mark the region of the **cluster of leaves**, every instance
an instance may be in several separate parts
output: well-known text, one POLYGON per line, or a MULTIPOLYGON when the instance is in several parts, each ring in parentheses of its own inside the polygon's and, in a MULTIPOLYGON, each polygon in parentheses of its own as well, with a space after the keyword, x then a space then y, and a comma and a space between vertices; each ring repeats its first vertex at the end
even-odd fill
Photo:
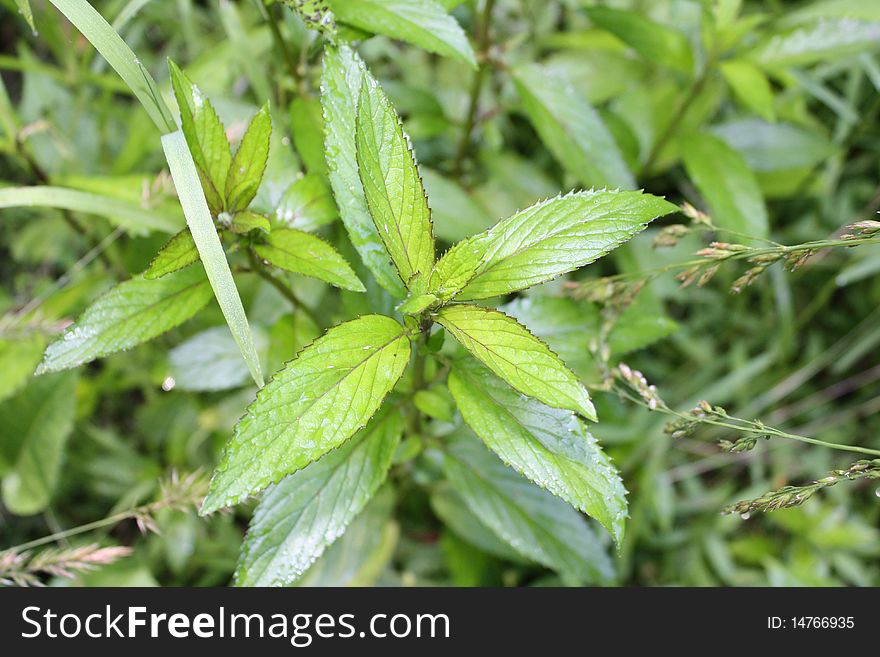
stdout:
POLYGON ((222 3, 218 6, 70 2, 10 3, 23 13, 14 55, 1 55, 0 116, 3 235, 5 296, 0 299, 0 474, 11 547, 48 531, 106 517, 133 554, 79 581, 206 583, 270 584, 461 583, 872 583, 879 576, 863 561, 876 554, 876 505, 858 484, 875 478, 874 462, 841 462, 829 446, 871 453, 870 386, 880 375, 870 356, 877 342, 876 129, 880 13, 860 2, 816 0, 784 13, 740 0, 666 0, 657 3, 500 0, 344 0, 222 3), (162 535, 136 539, 125 527, 164 469, 215 468, 200 514, 160 505, 141 529, 162 529, 162 535), (798 421, 791 433, 734 418, 719 406, 688 412, 703 397, 777 425, 798 421), (718 510, 742 498, 747 512, 793 507, 746 526, 718 510), (803 437, 822 432, 810 450, 778 449, 779 438, 803 437), (680 418, 673 426, 630 403, 628 395, 647 408, 680 418), (623 355, 662 386, 665 402, 643 374, 619 363, 623 355), (677 211, 682 201, 686 221, 647 228, 677 211), (73 50, 66 45, 74 29, 86 36, 73 50), (615 374, 631 386, 620 397, 615 374), (815 484, 781 487, 798 478, 815 484))

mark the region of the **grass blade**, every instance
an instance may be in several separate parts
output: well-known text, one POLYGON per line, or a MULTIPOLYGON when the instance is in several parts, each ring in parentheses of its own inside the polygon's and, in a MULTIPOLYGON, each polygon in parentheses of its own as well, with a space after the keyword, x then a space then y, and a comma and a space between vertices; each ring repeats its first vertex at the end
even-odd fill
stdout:
POLYGON ((162 136, 162 143, 176 189, 189 227, 208 277, 225 318, 255 382, 262 388, 264 382, 252 335, 245 312, 203 193, 196 168, 182 131, 178 131, 162 136))

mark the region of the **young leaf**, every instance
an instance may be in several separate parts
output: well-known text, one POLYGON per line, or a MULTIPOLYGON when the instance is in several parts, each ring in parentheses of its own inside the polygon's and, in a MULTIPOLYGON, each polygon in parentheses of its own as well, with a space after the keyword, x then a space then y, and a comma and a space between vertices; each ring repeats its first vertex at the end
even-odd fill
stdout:
POLYGON ((439 300, 435 295, 429 293, 427 294, 419 294, 408 297, 405 301, 398 305, 396 309, 403 314, 418 315, 430 307, 436 304, 439 300))
POLYGON ((400 121, 383 90, 376 83, 363 79, 356 124, 356 139, 358 170, 370 212, 379 234, 403 281, 409 286, 414 278, 428 276, 434 263, 434 244, 429 207, 408 138, 404 133, 400 121))
POLYGON ((302 575, 306 570, 345 530, 348 525, 364 507, 385 479, 402 432, 402 420, 398 410, 379 414, 347 443, 268 489, 256 509, 243 544, 235 578, 238 586, 275 586, 288 584, 302 575))
POLYGON ((232 218, 229 227, 231 231, 237 234, 246 234, 254 230, 258 230, 264 233, 271 233, 271 224, 266 216, 250 211, 242 211, 236 213, 232 218))
POLYGON ((589 264, 631 238, 655 218, 676 211, 678 207, 658 197, 637 192, 583 191, 540 202, 500 222, 487 231, 458 244, 448 251, 437 264, 432 279, 432 289, 443 299, 473 300, 492 297, 527 288, 589 264))
POLYGON ((103 356, 130 348, 153 338, 177 326, 190 318, 208 303, 211 297, 210 285, 201 267, 192 267, 156 280, 135 278, 118 285, 94 302, 61 337, 49 345, 37 370, 37 374, 73 368, 103 356))
POLYGON ((294 229, 276 229, 267 236, 266 243, 258 243, 253 247, 258 256, 272 265, 291 272, 313 277, 341 288, 358 292, 364 292, 365 288, 344 258, 329 244, 315 235, 294 229))
POLYGON ((628 11, 597 6, 586 9, 588 16, 595 25, 612 33, 631 47, 647 61, 678 70, 684 73, 691 73, 693 69, 693 54, 687 38, 683 33, 661 24, 657 23, 634 11, 628 11))
POLYGON ((137 57, 119 35, 93 7, 87 0, 51 0, 52 4, 67 17, 70 22, 77 28, 102 55, 131 89, 162 134, 176 130, 176 124, 170 111, 162 99, 155 81, 137 57))
POLYGON ((209 281, 225 318, 254 379, 258 386, 262 387, 263 379, 259 360, 254 345, 249 325, 222 246, 202 191, 195 165, 182 132, 177 131, 162 137, 162 143, 171 174, 193 238, 209 281))
POLYGON ((613 568, 609 558, 584 518, 562 500, 535 486, 496 459, 476 439, 460 438, 451 441, 444 455, 444 469, 455 489, 470 509, 482 522, 524 556, 557 571, 567 584, 576 585, 609 581, 613 576, 613 568))
POLYGON ((409 42, 431 52, 456 58, 476 67, 476 59, 467 37, 455 19, 448 14, 442 5, 433 0, 332 0, 330 4, 338 20, 360 29, 409 42))
POLYGON ((324 51, 321 100, 324 113, 325 137, 325 151, 330 181, 341 217, 353 245, 380 285, 396 298, 403 298, 406 294, 404 286, 389 258, 369 211, 358 171, 355 136, 358 100, 363 80, 373 79, 358 55, 347 45, 337 47, 329 46, 324 51))
POLYGON ((226 208, 226 196, 227 183, 232 157, 225 130, 210 101, 186 76, 174 62, 169 60, 172 85, 180 111, 182 129, 197 169, 212 213, 217 214, 226 208))
POLYGON ((599 115, 568 79, 560 71, 535 64, 516 67, 512 72, 517 91, 523 102, 523 107, 544 144, 567 171, 585 186, 635 189, 635 179, 626 164, 620 149, 599 115))
POLYGON ((596 413, 587 391, 557 355, 525 328, 513 319, 496 310, 471 305, 457 304, 441 308, 435 315, 435 319, 472 354, 518 391, 535 398, 553 407, 571 410, 595 421, 596 413))
POLYGON ((762 71, 753 63, 744 59, 735 59, 722 62, 720 66, 721 72, 737 98, 744 106, 768 121, 775 121, 776 116, 774 106, 773 93, 769 81, 762 71))
POLYGON ((184 268, 198 261, 199 257, 198 251, 189 229, 184 229, 172 237, 156 254, 144 274, 144 278, 151 280, 156 279, 184 268))
POLYGON ((0 208, 25 207, 48 207, 102 216, 131 233, 140 235, 155 231, 170 233, 177 231, 182 224, 179 216, 168 215, 156 210, 149 210, 120 199, 78 190, 52 186, 35 186, 31 187, 8 187, 0 189, 0 208))
POLYGON ((267 103, 253 118, 241 141, 229 167, 225 190, 226 207, 229 212, 237 212, 246 209, 255 196, 262 180, 268 158, 272 125, 267 103))
POLYGON ((31 515, 46 509, 58 481, 65 444, 73 427, 76 402, 75 388, 76 376, 70 373, 45 376, 33 381, 18 395, 0 404, 0 424, 3 428, 4 437, 3 446, 0 450, 0 473, 4 470, 2 483, 3 503, 10 512, 19 515, 31 515), (3 467, 3 461, 7 461, 9 469, 3 467))
POLYGON ((683 142, 684 161, 687 172, 708 204, 711 215, 718 226, 756 238, 765 237, 768 233, 768 217, 762 194, 754 175, 740 155, 720 139, 710 134, 702 133, 687 137, 683 142))
POLYGON ((335 327, 303 350, 263 388, 238 424, 212 480, 210 491, 200 512, 204 514, 232 505, 301 469, 346 441, 371 418, 405 370, 410 354, 410 342, 404 328, 394 320, 380 315, 367 315, 335 327))
POLYGON ((623 539, 626 504, 625 492, 617 470, 601 449, 582 421, 569 411, 551 408, 533 399, 523 397, 477 362, 470 358, 457 361, 449 376, 449 388, 466 423, 503 461, 534 482, 600 522, 620 545, 623 539))

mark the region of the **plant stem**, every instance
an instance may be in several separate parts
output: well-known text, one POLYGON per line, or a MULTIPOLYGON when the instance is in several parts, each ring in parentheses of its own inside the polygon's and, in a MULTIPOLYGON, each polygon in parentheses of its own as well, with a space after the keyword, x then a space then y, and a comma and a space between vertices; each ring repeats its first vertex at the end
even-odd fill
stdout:
POLYGON ((491 15, 494 5, 494 0, 485 0, 485 2, 478 26, 477 41, 478 50, 477 55, 478 67, 474 74, 470 91, 468 109, 463 130, 457 148, 452 167, 453 174, 457 177, 461 175, 464 162, 467 157, 470 148, 471 136, 476 123, 480 95, 487 66, 488 53, 490 45, 490 31, 491 15))
POLYGON ((289 50, 278 25, 280 18, 277 11, 274 10, 274 5, 267 7, 263 4, 262 0, 257 0, 264 12, 265 18, 269 26, 274 43, 286 65, 288 71, 297 87, 301 86, 302 78, 300 74, 297 60, 289 50))
POLYGON ((424 387, 425 383, 425 370, 426 358, 421 352, 426 339, 425 333, 423 331, 413 345, 413 375, 411 393, 409 405, 408 429, 411 436, 421 435, 421 416, 412 399, 418 391, 424 387))
POLYGON ((679 129, 688 111, 704 89, 709 79, 714 63, 714 56, 710 56, 707 60, 700 75, 693 83, 687 95, 682 101, 669 123, 653 145, 643 167, 642 171, 646 177, 650 175, 651 171, 662 151, 679 129))
POLYGON ((292 289, 281 281, 269 271, 267 269, 251 249, 248 249, 248 255, 251 266, 251 271, 259 276, 278 290, 294 307, 294 309, 299 309, 306 315, 319 327, 322 325, 313 311, 303 302, 299 298, 292 289))

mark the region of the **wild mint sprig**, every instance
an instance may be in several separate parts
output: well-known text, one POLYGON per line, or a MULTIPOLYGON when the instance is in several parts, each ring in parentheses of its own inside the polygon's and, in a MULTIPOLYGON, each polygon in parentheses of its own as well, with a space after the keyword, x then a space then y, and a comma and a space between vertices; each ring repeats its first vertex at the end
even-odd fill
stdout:
POLYGON ((832 470, 826 476, 811 483, 799 486, 788 485, 766 493, 758 498, 740 501, 723 509, 722 513, 728 514, 735 513, 743 515, 755 512, 768 512, 786 508, 800 506, 821 490, 835 485, 841 481, 851 481, 880 479, 880 459, 857 461, 845 469, 832 470))

